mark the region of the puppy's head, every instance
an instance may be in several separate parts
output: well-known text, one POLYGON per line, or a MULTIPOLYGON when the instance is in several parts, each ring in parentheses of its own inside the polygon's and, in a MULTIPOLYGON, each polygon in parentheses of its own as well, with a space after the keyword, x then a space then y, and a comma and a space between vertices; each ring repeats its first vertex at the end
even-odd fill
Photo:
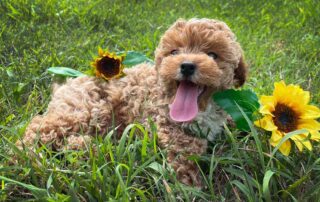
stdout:
POLYGON ((169 94, 172 94, 172 103, 170 107, 170 115, 173 120, 182 122, 189 121, 196 117, 199 110, 205 110, 212 94, 217 91, 230 88, 234 86, 239 87, 245 82, 247 73, 247 67, 243 59, 242 50, 230 28, 224 23, 220 21, 207 19, 192 19, 188 21, 180 20, 176 22, 165 32, 155 53, 156 59, 156 66, 161 80, 164 84, 169 94))

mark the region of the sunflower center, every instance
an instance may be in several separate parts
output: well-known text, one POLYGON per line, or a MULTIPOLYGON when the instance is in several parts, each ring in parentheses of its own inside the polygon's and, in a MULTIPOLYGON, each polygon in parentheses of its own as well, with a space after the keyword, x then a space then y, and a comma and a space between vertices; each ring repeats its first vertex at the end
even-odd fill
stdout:
POLYGON ((105 76, 105 77, 110 78, 119 74, 120 70, 120 61, 112 58, 104 57, 99 62, 97 66, 98 71, 105 76))
POLYGON ((279 130, 287 133, 293 131, 297 129, 297 125, 299 117, 299 115, 291 108, 286 105, 279 103, 278 103, 275 108, 275 110, 273 113, 274 117, 273 118, 274 123, 278 128, 279 130))

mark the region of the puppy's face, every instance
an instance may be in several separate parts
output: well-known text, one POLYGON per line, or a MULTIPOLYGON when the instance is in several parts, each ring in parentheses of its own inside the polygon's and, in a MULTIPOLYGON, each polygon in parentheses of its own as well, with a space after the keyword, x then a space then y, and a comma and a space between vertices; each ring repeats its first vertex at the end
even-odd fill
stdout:
POLYGON ((235 39, 234 35, 226 24, 220 21, 205 19, 192 19, 188 21, 179 20, 166 31, 156 51, 156 67, 159 73, 161 80, 164 84, 169 94, 172 94, 172 102, 170 106, 170 116, 173 120, 181 122, 191 121, 195 117, 200 109, 204 111, 212 94, 217 91, 230 88, 234 86, 238 87, 244 83, 246 78, 247 68, 243 60, 241 48, 235 39))

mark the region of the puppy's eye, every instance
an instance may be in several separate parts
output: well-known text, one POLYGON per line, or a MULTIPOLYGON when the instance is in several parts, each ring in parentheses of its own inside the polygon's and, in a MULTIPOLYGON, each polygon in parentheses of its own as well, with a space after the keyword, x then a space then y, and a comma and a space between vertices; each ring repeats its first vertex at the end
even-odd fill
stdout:
POLYGON ((172 55, 176 55, 180 52, 177 50, 173 50, 169 53, 172 55))
POLYGON ((215 59, 219 56, 217 54, 213 52, 210 52, 206 54, 208 55, 208 56, 213 58, 214 59, 215 59))

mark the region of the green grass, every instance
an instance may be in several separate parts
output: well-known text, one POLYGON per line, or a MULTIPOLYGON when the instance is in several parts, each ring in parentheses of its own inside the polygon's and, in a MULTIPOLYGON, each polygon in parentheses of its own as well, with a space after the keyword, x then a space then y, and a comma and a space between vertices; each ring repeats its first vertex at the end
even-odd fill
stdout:
POLYGON ((50 87, 53 77, 45 72, 47 68, 53 66, 64 66, 82 70, 88 69, 90 61, 96 55, 98 46, 106 47, 113 51, 134 50, 144 53, 151 58, 161 35, 177 18, 203 17, 220 19, 226 22, 236 34, 242 46, 251 69, 250 77, 245 88, 252 89, 259 94, 271 93, 274 82, 283 79, 288 83, 300 84, 304 89, 311 91, 313 104, 320 104, 320 61, 320 20, 319 15, 320 5, 316 0, 296 1, 221 1, 200 1, 196 0, 182 1, 153 1, 53 0, 44 1, 36 0, 1 0, 0 5, 0 146, 0 200, 15 201, 19 200, 78 201, 122 201, 131 200, 174 201, 232 201, 236 200, 253 201, 315 201, 320 199, 320 171, 319 144, 314 144, 314 151, 299 153, 295 147, 288 158, 277 152, 273 155, 273 150, 268 143, 269 134, 254 130, 243 138, 239 132, 227 130, 227 135, 217 139, 209 154, 199 157, 193 157, 202 169, 206 188, 202 190, 180 184, 175 178, 175 174, 164 159, 165 151, 161 151, 155 146, 156 130, 148 131, 138 124, 131 124, 120 140, 116 140, 110 131, 108 136, 98 138, 83 151, 72 151, 54 152, 43 146, 37 149, 34 156, 28 156, 23 152, 16 150, 13 143, 22 135, 27 124, 34 115, 44 112, 50 98, 50 87), (20 163, 12 163, 13 153, 20 163))

